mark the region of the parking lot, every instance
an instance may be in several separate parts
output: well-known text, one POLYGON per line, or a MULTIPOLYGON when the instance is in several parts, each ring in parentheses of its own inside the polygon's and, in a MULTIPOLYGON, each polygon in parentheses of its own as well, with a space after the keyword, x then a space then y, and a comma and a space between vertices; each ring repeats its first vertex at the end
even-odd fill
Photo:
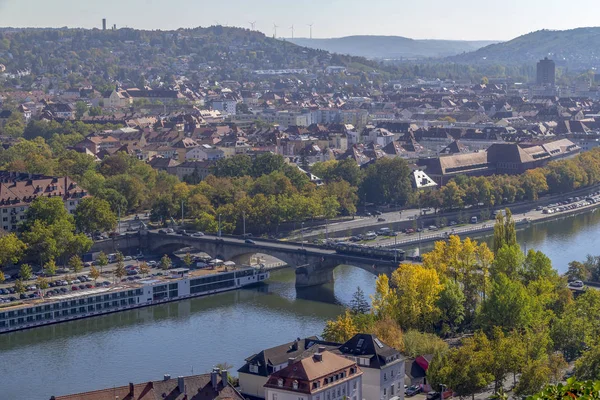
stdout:
MULTIPOLYGON (((95 281, 90 277, 90 268, 93 263, 85 263, 84 269, 77 274, 60 269, 61 273, 51 277, 46 277, 49 282, 49 288, 45 290, 40 290, 36 283, 38 275, 34 274, 31 279, 23 282, 26 288, 25 292, 20 294, 15 291, 15 276, 0 284, 0 303, 10 303, 25 300, 40 298, 43 293, 44 298, 75 292, 84 291, 98 287, 110 287, 118 282, 114 274, 117 264, 113 262, 102 268, 102 272, 99 278, 95 281)), ((150 268, 147 277, 160 276, 166 273, 159 265, 161 256, 148 256, 135 259, 131 256, 125 256, 124 262, 127 275, 121 279, 121 283, 127 281, 131 282, 145 278, 140 273, 139 266, 140 262, 146 262, 150 268)), ((207 261, 207 255, 201 253, 191 254, 194 258, 194 265, 203 260, 207 261)), ((176 256, 171 256, 172 268, 183 266, 181 259, 176 256)), ((38 271, 39 276, 43 276, 42 272, 38 271)), ((100 267, 95 265, 96 269, 100 267)))

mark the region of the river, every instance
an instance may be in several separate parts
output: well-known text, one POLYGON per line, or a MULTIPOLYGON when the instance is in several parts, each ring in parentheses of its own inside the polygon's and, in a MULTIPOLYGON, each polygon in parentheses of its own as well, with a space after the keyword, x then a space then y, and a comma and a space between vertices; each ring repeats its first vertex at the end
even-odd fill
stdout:
MULTIPOLYGON (((60 324, 31 330, 0 335, 0 400, 47 400, 52 396, 152 380, 160 380, 165 372, 175 376, 208 372, 215 364, 226 362, 238 369, 247 357, 265 348, 322 332, 325 321, 338 315, 349 302, 357 286, 361 286, 367 296, 374 292, 375 276, 355 267, 341 266, 335 270, 335 283, 297 291, 294 286, 294 272, 290 269, 275 271, 266 285, 221 294, 60 324)), ((574 259, 583 260, 588 253, 600 254, 596 239, 600 234, 600 210, 549 222, 534 224, 516 234, 523 248, 542 250, 552 259, 554 267, 562 273, 566 271, 568 262, 574 259)))

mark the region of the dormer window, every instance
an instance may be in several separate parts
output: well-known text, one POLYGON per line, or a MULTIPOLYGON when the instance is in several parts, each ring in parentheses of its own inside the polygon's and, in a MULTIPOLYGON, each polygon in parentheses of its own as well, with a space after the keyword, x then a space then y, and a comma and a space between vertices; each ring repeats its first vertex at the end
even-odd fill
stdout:
POLYGON ((279 387, 283 387, 283 379, 278 379, 278 385, 279 387))
POLYGON ((299 381, 295 380, 293 382, 293 389, 296 390, 298 389, 298 382, 299 381))

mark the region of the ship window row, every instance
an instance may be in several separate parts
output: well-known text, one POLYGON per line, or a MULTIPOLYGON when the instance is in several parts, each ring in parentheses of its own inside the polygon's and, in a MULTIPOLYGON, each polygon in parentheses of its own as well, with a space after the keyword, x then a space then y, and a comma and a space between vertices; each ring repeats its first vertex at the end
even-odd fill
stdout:
POLYGON ((247 270, 239 271, 235 273, 236 277, 236 278, 240 278, 254 275, 254 270, 249 269, 247 270))
POLYGON ((30 307, 30 308, 0 313, 0 320, 3 320, 20 316, 33 315, 50 311, 55 310, 70 308, 78 306, 83 306, 87 304, 101 303, 113 299, 119 299, 124 300, 127 305, 128 300, 135 300, 135 296, 143 294, 141 289, 135 291, 123 292, 121 296, 116 294, 109 295, 90 297, 82 299, 60 302, 62 303, 47 304, 43 306, 30 307))
POLYGON ((190 287, 212 283, 234 279, 234 273, 227 273, 229 274, 214 275, 200 278, 194 279, 190 281, 190 287))
POLYGON ((154 286, 153 289, 153 293, 156 294, 162 292, 166 292, 167 290, 167 285, 160 285, 158 286, 154 286))
POLYGON ((47 312, 38 314, 19 317, 15 319, 5 320, 0 321, 0 328, 10 327, 22 324, 41 321, 48 320, 80 314, 114 308, 117 307, 137 304, 135 298, 131 298, 127 299, 123 299, 110 302, 100 303, 93 305, 84 306, 60 310, 62 311, 47 312))
POLYGON ((215 290, 234 286, 234 282, 233 280, 229 280, 229 281, 220 282, 204 285, 192 287, 190 289, 190 293, 193 294, 215 290))

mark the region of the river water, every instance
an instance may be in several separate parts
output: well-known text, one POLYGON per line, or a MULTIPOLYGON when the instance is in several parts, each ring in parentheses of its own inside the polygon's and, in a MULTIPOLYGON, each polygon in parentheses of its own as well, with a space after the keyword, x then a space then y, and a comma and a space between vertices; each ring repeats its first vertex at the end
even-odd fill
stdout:
MULTIPOLYGON (((0 400, 47 400, 52 396, 152 380, 160 380, 165 372, 175 376, 208 372, 215 364, 227 362, 236 370, 244 363, 244 359, 265 348, 322 332, 325 321, 338 315, 349 302, 357 286, 361 286, 367 296, 374 292, 375 276, 355 267, 341 266, 335 270, 335 283, 296 291, 294 284, 294 272, 290 269, 275 271, 266 285, 221 294, 60 324, 31 330, 0 335, 0 400)), ((536 248, 544 252, 552 259, 554 267, 562 273, 566 271, 568 262, 574 259, 583 260, 588 253, 600 254, 600 210, 546 223, 534 224, 518 233, 518 239, 524 249, 536 248)))

